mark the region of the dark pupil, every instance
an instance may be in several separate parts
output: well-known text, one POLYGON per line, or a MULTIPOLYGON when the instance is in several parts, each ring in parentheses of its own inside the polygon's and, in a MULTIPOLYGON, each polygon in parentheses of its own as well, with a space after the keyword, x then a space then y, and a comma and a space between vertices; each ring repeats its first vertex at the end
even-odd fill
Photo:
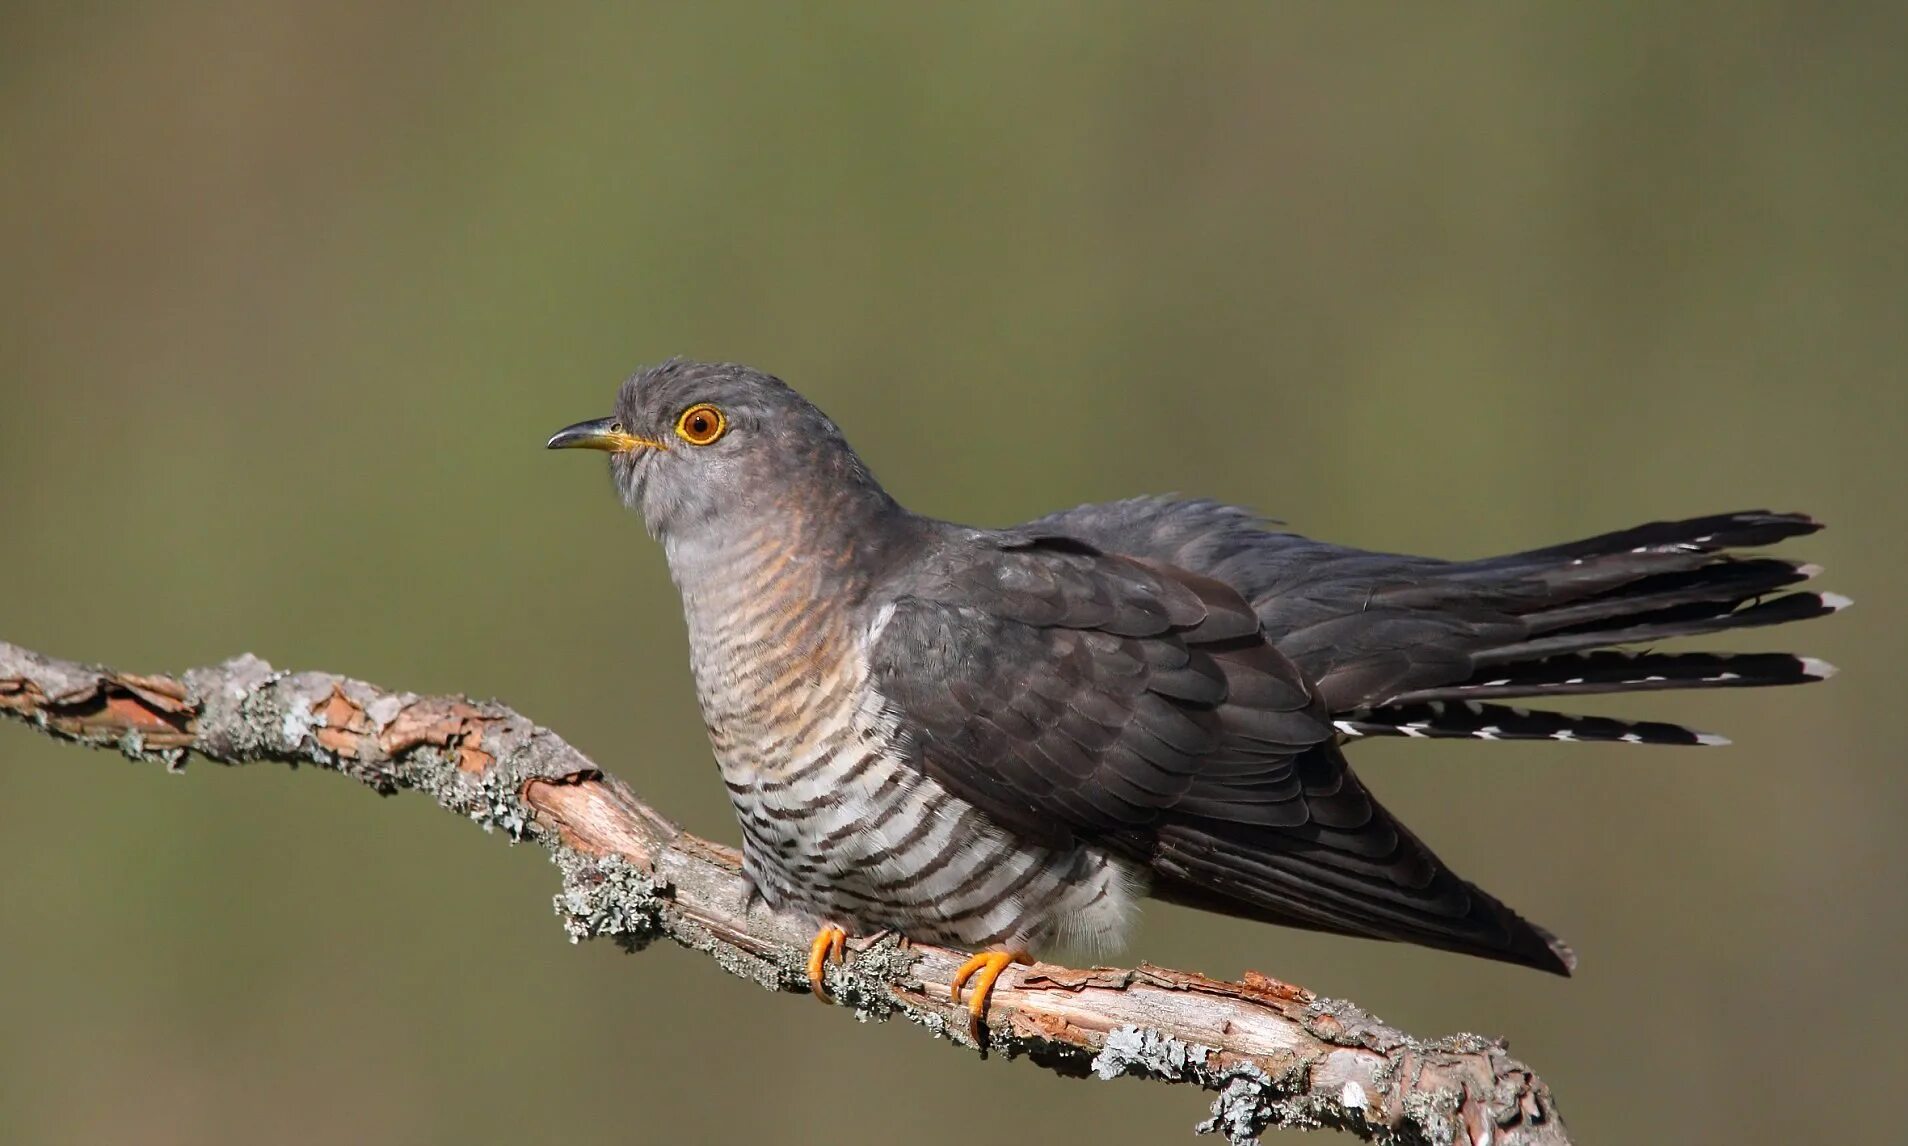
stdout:
POLYGON ((692 416, 691 425, 692 433, 698 436, 706 435, 712 426, 707 414, 697 414, 692 416))

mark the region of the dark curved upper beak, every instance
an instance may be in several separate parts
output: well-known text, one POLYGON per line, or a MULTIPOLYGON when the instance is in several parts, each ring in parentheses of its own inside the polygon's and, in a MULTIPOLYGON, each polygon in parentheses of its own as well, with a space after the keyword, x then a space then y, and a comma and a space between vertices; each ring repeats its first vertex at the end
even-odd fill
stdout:
POLYGON ((546 449, 591 449, 610 452, 624 452, 643 447, 661 448, 659 443, 630 434, 613 418, 603 418, 574 424, 561 430, 548 440, 546 449))

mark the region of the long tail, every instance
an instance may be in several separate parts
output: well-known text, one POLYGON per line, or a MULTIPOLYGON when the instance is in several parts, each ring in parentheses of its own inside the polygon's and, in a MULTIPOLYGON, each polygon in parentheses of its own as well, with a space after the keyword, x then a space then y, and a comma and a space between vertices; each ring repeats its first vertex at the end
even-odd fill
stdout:
POLYGON ((1851 603, 1839 594, 1791 589, 1821 572, 1816 566, 1765 557, 1738 557, 1725 551, 1817 532, 1821 525, 1805 515, 1750 511, 1672 522, 1658 522, 1585 540, 1456 566, 1451 576, 1519 618, 1525 630, 1514 639, 1471 652, 1472 675, 1468 679, 1398 692, 1371 706, 1341 715, 1340 730, 1349 735, 1392 735, 1701 745, 1725 742, 1678 725, 1530 711, 1485 701, 1676 689, 1787 685, 1826 679, 1835 669, 1821 660, 1782 653, 1659 652, 1618 647, 1809 619, 1839 611, 1851 603))

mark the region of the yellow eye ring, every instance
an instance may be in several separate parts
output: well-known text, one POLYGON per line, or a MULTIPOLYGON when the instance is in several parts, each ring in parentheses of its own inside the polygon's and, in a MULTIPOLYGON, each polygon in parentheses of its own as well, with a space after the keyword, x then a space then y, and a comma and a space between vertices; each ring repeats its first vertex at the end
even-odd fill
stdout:
POLYGON ((717 406, 704 403, 692 406, 682 412, 675 426, 675 433, 683 441, 694 446, 707 446, 721 438, 728 429, 727 418, 717 406))

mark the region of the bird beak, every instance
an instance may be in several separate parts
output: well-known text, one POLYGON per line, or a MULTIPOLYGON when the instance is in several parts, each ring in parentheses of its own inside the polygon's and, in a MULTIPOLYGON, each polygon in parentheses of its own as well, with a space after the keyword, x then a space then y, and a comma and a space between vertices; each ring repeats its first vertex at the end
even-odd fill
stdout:
POLYGON ((614 418, 604 418, 574 424, 563 429, 549 439, 546 449, 574 449, 578 448, 620 453, 642 448, 666 448, 660 443, 630 434, 614 418))

